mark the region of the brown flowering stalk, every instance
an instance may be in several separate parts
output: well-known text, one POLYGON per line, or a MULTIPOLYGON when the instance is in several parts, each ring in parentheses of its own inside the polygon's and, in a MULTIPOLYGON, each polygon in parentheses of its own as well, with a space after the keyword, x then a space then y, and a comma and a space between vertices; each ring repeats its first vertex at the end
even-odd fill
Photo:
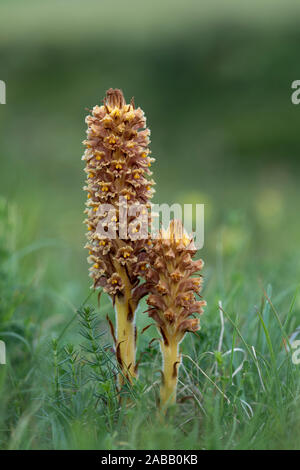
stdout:
POLYGON ((154 319, 161 334, 161 348, 163 359, 163 374, 160 395, 162 408, 169 404, 175 403, 178 371, 181 360, 179 353, 179 345, 187 332, 194 332, 200 329, 199 318, 195 318, 194 313, 203 314, 203 308, 206 304, 205 300, 196 301, 195 294, 199 294, 202 284, 202 277, 192 277, 194 273, 201 270, 204 264, 202 260, 193 261, 192 258, 197 251, 192 238, 185 231, 181 222, 177 220, 173 220, 166 231, 161 230, 158 237, 153 243, 153 247, 149 255, 150 266, 146 275, 148 288, 150 292, 147 302, 150 307, 148 311, 150 317, 154 319))
POLYGON ((135 325, 134 320, 138 299, 133 294, 138 285, 140 277, 146 271, 148 240, 134 237, 139 230, 138 213, 125 219, 121 217, 126 205, 130 208, 137 204, 143 204, 143 212, 148 219, 149 202, 153 192, 153 180, 148 180, 152 173, 149 168, 154 159, 150 158, 149 141, 150 130, 146 128, 145 113, 139 108, 135 108, 133 100, 127 105, 121 90, 109 88, 101 106, 95 106, 86 120, 88 126, 87 138, 84 142, 86 148, 83 158, 86 163, 87 182, 84 188, 87 192, 86 223, 88 227, 86 247, 89 251, 88 263, 91 263, 90 272, 94 288, 101 288, 111 296, 116 312, 117 335, 112 331, 115 341, 116 355, 122 371, 119 382, 122 386, 125 377, 130 381, 136 376, 135 341, 135 325), (107 203, 113 210, 107 209, 107 203), (110 235, 114 233, 115 238, 110 235))

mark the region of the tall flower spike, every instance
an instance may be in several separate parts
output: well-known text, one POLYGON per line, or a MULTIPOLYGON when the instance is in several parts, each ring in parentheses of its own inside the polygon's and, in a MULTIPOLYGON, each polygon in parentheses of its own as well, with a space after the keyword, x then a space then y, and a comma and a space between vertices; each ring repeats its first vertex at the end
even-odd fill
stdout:
POLYGON ((194 273, 201 270, 204 264, 202 260, 193 261, 192 258, 197 251, 192 238, 188 236, 181 222, 177 220, 172 220, 167 230, 161 230, 158 238, 154 240, 153 247, 149 255, 150 265, 146 275, 148 288, 150 293, 147 302, 150 307, 148 311, 149 316, 154 319, 161 334, 161 348, 163 359, 163 377, 160 391, 161 405, 163 409, 170 404, 175 403, 176 399, 177 379, 181 358, 179 354, 179 344, 187 332, 194 332, 200 329, 199 319, 194 317, 196 313, 203 314, 203 308, 207 303, 203 300, 197 301, 194 294, 199 294, 202 284, 202 277, 192 277, 194 273))
POLYGON ((146 127, 145 115, 140 108, 136 109, 132 99, 131 104, 126 104, 122 91, 117 89, 108 89, 102 106, 95 106, 86 120, 88 126, 87 139, 83 142, 86 148, 83 158, 86 164, 85 169, 87 179, 84 188, 87 193, 86 212, 87 216, 85 222, 88 228, 86 247, 89 251, 90 274, 94 288, 101 288, 111 296, 116 312, 117 333, 116 338, 116 353, 122 372, 120 376, 120 385, 124 384, 124 377, 130 380, 136 375, 135 352, 135 331, 134 318, 137 302, 133 297, 133 289, 138 286, 140 275, 145 273, 148 245, 147 240, 133 234, 139 231, 138 213, 124 220, 122 216, 125 206, 129 209, 141 203, 148 223, 150 201, 153 193, 150 167, 154 159, 150 157, 149 140, 150 131, 146 127), (128 226, 127 232, 123 233, 128 226))

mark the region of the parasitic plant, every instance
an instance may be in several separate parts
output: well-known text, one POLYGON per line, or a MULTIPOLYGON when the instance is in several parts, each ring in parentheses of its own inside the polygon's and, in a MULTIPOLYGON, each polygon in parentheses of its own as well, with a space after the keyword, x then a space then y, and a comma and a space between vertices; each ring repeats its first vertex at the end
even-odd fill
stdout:
POLYGON ((101 288, 111 296, 115 308, 117 329, 116 336, 111 324, 113 336, 115 340, 116 355, 121 369, 119 384, 123 385, 126 379, 131 382, 136 375, 135 314, 139 298, 135 293, 139 288, 140 278, 146 271, 148 257, 147 252, 151 244, 148 238, 148 232, 140 237, 140 212, 146 217, 147 227, 149 214, 150 202, 153 192, 150 167, 154 159, 150 157, 149 140, 150 131, 146 127, 146 121, 143 111, 135 106, 133 100, 127 105, 121 90, 109 88, 101 106, 95 106, 86 120, 88 126, 87 139, 83 142, 86 148, 83 158, 85 162, 87 200, 86 207, 87 242, 86 247, 89 251, 90 275, 93 281, 93 289, 101 288), (129 210, 138 205, 144 209, 139 212, 129 210))
POLYGON ((160 402, 163 409, 170 404, 175 403, 179 367, 182 359, 179 354, 179 345, 187 332, 194 332, 200 329, 199 320, 194 314, 203 314, 203 307, 207 303, 203 300, 196 301, 195 294, 199 294, 202 284, 202 276, 194 277, 192 275, 203 268, 203 260, 192 261, 192 257, 197 253, 192 237, 188 236, 181 222, 177 220, 172 220, 167 230, 161 230, 158 237, 153 242, 153 246, 149 253, 149 266, 146 276, 148 289, 150 293, 147 302, 150 307, 148 311, 149 316, 153 318, 161 335, 161 349, 163 360, 163 373, 160 394, 160 402))

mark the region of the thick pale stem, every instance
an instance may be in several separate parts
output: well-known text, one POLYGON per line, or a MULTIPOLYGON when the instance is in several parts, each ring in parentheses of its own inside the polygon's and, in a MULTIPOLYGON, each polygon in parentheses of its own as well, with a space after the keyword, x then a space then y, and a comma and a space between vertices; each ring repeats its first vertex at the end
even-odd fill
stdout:
POLYGON ((136 378, 135 365, 136 347, 134 313, 133 308, 127 295, 120 297, 116 297, 115 303, 117 330, 117 358, 123 374, 119 374, 119 385, 121 386, 126 382, 126 378, 130 383, 135 376, 136 378))
POLYGON ((171 340, 163 341, 161 345, 161 349, 163 358, 163 373, 162 384, 160 390, 161 407, 164 409, 169 405, 175 404, 176 400, 176 393, 178 377, 178 370, 180 363, 180 358, 178 354, 178 342, 172 337, 171 340))

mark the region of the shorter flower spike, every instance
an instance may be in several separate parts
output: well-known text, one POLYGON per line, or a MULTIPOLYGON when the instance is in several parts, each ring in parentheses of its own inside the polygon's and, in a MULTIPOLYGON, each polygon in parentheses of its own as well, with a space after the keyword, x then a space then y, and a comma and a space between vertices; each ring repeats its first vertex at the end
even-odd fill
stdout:
POLYGON ((163 407, 176 401, 176 394, 178 371, 181 360, 178 350, 178 346, 187 332, 194 332, 200 329, 200 321, 194 314, 202 314, 206 302, 202 300, 197 301, 195 297, 200 292, 202 285, 202 276, 192 277, 195 273, 201 270, 204 264, 202 260, 193 261, 192 257, 197 253, 192 237, 188 235, 180 221, 172 220, 167 230, 161 230, 157 239, 153 241, 153 246, 149 254, 149 266, 146 276, 148 289, 150 293, 147 302, 149 306, 148 313, 150 317, 154 319, 162 336, 161 347, 163 358, 163 379, 161 387, 161 403, 163 407))

